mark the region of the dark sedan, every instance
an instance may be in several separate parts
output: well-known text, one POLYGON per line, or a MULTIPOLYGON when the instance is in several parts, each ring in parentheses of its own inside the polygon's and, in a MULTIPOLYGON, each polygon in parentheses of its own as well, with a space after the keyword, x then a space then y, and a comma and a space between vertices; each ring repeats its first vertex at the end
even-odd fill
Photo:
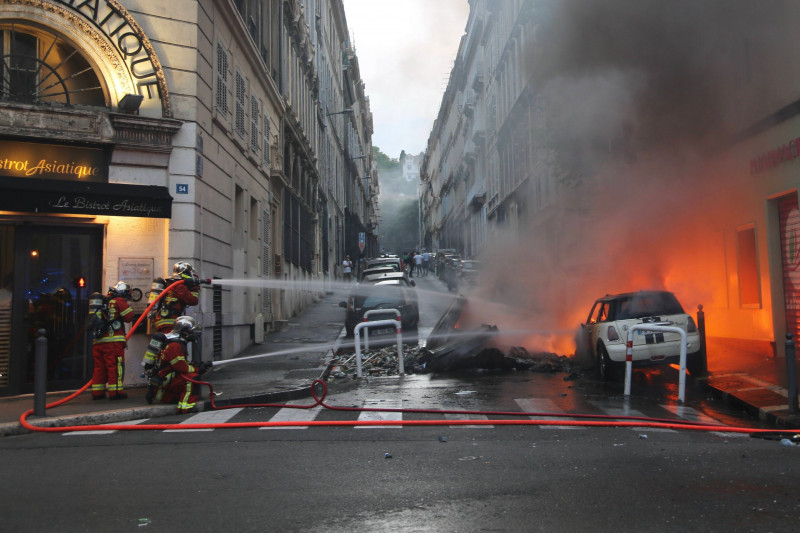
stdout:
MULTIPOLYGON (((419 318, 419 310, 415 290, 399 280, 391 280, 370 284, 359 284, 355 286, 347 301, 340 302, 340 307, 346 308, 345 325, 346 334, 349 338, 354 336, 355 327, 364 320, 364 315, 367 311, 396 309, 400 312, 403 331, 416 329, 419 318)), ((391 327, 382 326, 375 328, 370 327, 370 340, 372 344, 374 338, 380 336, 388 336, 393 340, 395 332, 391 327)), ((383 313, 376 313, 369 316, 369 320, 395 319, 396 315, 390 311, 383 313)))

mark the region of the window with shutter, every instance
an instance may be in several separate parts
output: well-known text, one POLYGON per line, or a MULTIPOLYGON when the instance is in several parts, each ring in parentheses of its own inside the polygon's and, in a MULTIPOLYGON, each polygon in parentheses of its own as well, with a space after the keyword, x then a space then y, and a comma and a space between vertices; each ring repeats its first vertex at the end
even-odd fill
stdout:
POLYGON ((237 71, 235 79, 235 130, 241 137, 245 137, 246 133, 245 124, 245 114, 246 88, 245 79, 240 72, 237 71))
POLYGON ((266 114, 264 114, 263 119, 263 142, 262 161, 265 166, 269 167, 271 162, 270 161, 270 125, 269 116, 266 114))
POLYGON ((217 111, 224 115, 228 114, 228 84, 227 75, 229 63, 228 53, 221 44, 218 43, 217 48, 216 92, 216 105, 217 111))
POLYGON ((259 138, 260 140, 259 129, 259 120, 261 115, 260 110, 260 101, 255 96, 251 95, 251 111, 250 115, 251 123, 251 136, 250 143, 251 149, 254 154, 257 154, 260 145, 259 138))

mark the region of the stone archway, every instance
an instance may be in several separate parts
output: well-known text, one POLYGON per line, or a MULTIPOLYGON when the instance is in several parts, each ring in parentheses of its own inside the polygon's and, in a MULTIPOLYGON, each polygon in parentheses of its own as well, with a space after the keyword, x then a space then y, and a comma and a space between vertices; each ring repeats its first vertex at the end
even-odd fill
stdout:
POLYGON ((149 40, 142 29, 124 7, 115 0, 100 0, 95 3, 83 3, 77 9, 65 3, 43 0, 0 0, 0 22, 28 24, 47 30, 69 42, 80 52, 104 83, 109 106, 113 108, 127 94, 141 94, 144 98, 140 113, 152 116, 171 117, 170 98, 163 69, 149 40))

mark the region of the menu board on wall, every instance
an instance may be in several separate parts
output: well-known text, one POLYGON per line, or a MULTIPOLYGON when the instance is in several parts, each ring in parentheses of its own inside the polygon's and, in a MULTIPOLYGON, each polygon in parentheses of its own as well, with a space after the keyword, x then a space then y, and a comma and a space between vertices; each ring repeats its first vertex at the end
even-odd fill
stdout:
POLYGON ((119 258, 119 280, 127 282, 131 287, 134 298, 129 301, 129 304, 136 314, 141 314, 147 306, 147 296, 151 286, 154 276, 154 258, 119 258), (139 295, 138 302, 134 299, 139 295))

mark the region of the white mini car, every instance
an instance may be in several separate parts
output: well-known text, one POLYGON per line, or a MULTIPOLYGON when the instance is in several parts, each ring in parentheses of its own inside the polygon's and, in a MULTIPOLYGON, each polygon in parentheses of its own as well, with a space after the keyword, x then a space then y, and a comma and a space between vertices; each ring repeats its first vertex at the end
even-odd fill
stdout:
MULTIPOLYGON (((641 324, 681 327, 687 334, 687 369, 693 374, 701 369, 700 337, 694 319, 686 313, 673 293, 666 291, 641 291, 607 296, 597 299, 591 309, 586 322, 582 324, 577 341, 579 351, 592 357, 602 379, 609 380, 619 376, 624 366, 628 333, 631 326, 641 324)), ((636 367, 679 363, 681 338, 678 333, 666 332, 651 332, 638 330, 633 334, 632 363, 636 367)))

